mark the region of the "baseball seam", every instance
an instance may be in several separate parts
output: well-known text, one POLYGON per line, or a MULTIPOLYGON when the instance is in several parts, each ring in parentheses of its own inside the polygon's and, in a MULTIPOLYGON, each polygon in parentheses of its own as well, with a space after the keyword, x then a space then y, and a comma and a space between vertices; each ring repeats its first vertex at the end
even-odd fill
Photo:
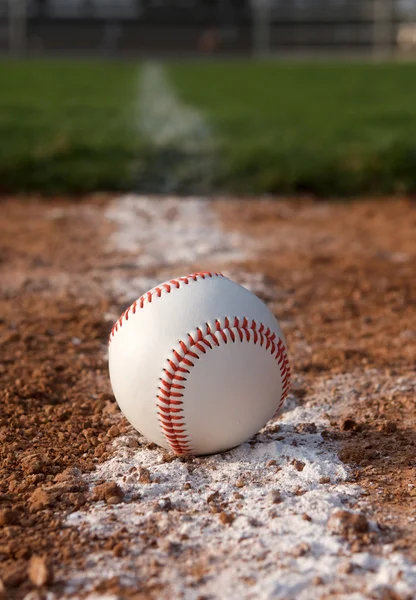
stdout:
POLYGON ((209 350, 228 342, 235 343, 238 335, 241 342, 248 342, 262 346, 277 360, 282 380, 282 393, 275 414, 279 411, 288 393, 290 385, 290 368, 286 349, 282 340, 262 323, 258 324, 254 319, 250 325, 247 318, 240 319, 234 317, 232 326, 230 319, 226 317, 223 325, 217 318, 214 329, 206 322, 205 327, 205 333, 199 326, 196 336, 188 335, 188 341, 180 340, 176 350, 172 349, 172 356, 168 360, 158 387, 157 408, 160 425, 164 437, 174 453, 180 455, 191 453, 192 449, 186 429, 185 418, 183 414, 183 399, 187 380, 187 376, 197 360, 209 350))
POLYGON ((178 289, 183 285, 187 285, 192 281, 196 282, 201 279, 216 277, 224 277, 222 273, 212 272, 197 272, 177 279, 173 279, 168 282, 156 287, 143 295, 129 306, 121 315, 112 328, 109 337, 109 342, 110 344, 118 329, 122 327, 124 322, 128 321, 130 312, 135 315, 138 309, 144 308, 145 304, 148 304, 152 302, 154 298, 159 298, 166 293, 170 293, 176 289, 178 289))

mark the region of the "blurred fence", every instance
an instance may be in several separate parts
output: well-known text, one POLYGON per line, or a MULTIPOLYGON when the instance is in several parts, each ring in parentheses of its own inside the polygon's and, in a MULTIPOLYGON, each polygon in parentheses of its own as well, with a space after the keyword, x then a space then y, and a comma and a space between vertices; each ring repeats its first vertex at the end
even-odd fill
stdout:
POLYGON ((323 56, 355 55, 360 56, 376 55, 386 57, 401 53, 411 56, 416 49, 416 0, 175 0, 0 0, 0 51, 4 53, 36 55, 63 53, 90 55, 191 55, 236 55, 261 54, 323 56))

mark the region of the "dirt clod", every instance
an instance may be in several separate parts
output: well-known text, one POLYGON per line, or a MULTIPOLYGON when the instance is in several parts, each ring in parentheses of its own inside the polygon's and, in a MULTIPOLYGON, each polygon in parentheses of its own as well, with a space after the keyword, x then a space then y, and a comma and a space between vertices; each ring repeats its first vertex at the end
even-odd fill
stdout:
POLYGON ((19 586, 26 578, 26 571, 22 563, 17 565, 12 565, 9 571, 3 575, 3 581, 4 587, 9 588, 14 588, 19 586))
POLYGON ((15 525, 19 523, 19 518, 20 516, 18 511, 11 509, 1 509, 0 512, 0 527, 2 527, 8 525, 15 525))
POLYGON ((228 524, 232 524, 235 518, 235 515, 231 513, 228 513, 224 511, 223 511, 219 513, 219 519, 221 523, 225 525, 228 524))
POLYGON ((120 431, 118 427, 116 425, 112 425, 114 426, 111 426, 108 432, 109 437, 114 438, 119 436, 120 435, 120 431))
POLYGON ((30 580, 35 586, 40 587, 52 582, 52 573, 50 568, 45 557, 37 556, 32 556, 29 563, 28 570, 28 575, 30 580))
POLYGON ((121 502, 123 498, 123 493, 119 486, 114 482, 106 482, 95 486, 93 493, 93 500, 99 501, 102 500, 110 504, 113 504, 121 502))
POLYGON ((54 501, 52 495, 46 490, 41 488, 37 488, 29 498, 31 512, 36 512, 52 505, 54 501))
POLYGON ((138 474, 139 482, 143 484, 147 484, 151 483, 151 476, 150 472, 147 468, 143 467, 139 467, 138 472, 138 474))
POLYGON ((281 491, 276 489, 277 490, 272 490, 270 493, 270 497, 273 504, 278 504, 283 502, 283 498, 281 494, 281 491))
POLYGON ((340 425, 341 426, 341 430, 346 431, 356 430, 357 425, 356 421, 352 418, 343 418, 340 425))
POLYGON ((348 539, 352 537, 361 535, 369 531, 369 524, 364 515, 354 513, 344 510, 336 510, 331 516, 327 523, 327 527, 330 532, 334 534, 340 535, 348 539))
POLYGON ((67 467, 67 468, 62 471, 62 472, 57 474, 55 477, 55 481, 59 483, 59 482, 63 482, 74 481, 80 480, 82 474, 80 470, 74 467, 67 467))
POLYGON ((304 467, 305 467, 305 463, 299 460, 295 459, 293 459, 291 464, 293 465, 296 470, 300 472, 303 471, 304 467))

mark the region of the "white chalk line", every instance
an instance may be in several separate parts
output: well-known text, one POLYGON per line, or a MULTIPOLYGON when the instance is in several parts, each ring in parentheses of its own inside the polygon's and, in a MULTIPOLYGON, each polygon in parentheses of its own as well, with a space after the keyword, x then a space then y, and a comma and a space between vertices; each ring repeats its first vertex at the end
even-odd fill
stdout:
POLYGON ((113 202, 106 211, 106 217, 117 226, 110 240, 110 245, 120 251, 130 253, 137 268, 138 275, 132 277, 131 271, 125 275, 118 273, 111 280, 111 291, 127 301, 135 298, 160 282, 160 273, 166 271, 166 278, 182 275, 189 270, 213 270, 210 265, 239 262, 245 258, 244 245, 240 235, 236 233, 228 233, 221 230, 216 215, 211 211, 207 200, 190 198, 179 201, 176 197, 157 198, 141 197, 130 195, 113 202), (147 271, 153 275, 143 275, 147 271))
MULTIPOLYGON (((247 443, 228 453, 197 459, 192 474, 180 459, 164 464, 160 450, 132 450, 124 436, 114 443, 114 456, 84 478, 92 488, 98 480, 116 481, 126 494, 126 502, 111 507, 99 501, 86 511, 78 511, 68 517, 67 526, 85 528, 99 537, 107 538, 124 525, 131 534, 128 555, 116 559, 110 551, 91 554, 83 571, 68 573, 66 591, 72 598, 78 591, 92 590, 96 584, 117 574, 122 585, 140 586, 140 564, 147 569, 153 558, 159 566, 150 579, 165 587, 157 595, 162 599, 176 597, 192 599, 202 594, 213 598, 300 599, 320 598, 330 593, 349 600, 365 600, 388 584, 398 593, 408 594, 416 590, 416 567, 386 545, 378 558, 366 552, 353 553, 345 540, 328 530, 327 523, 334 510, 348 507, 360 499, 360 488, 348 482, 349 470, 338 458, 336 445, 323 439, 320 433, 332 411, 333 389, 337 388, 340 401, 346 403, 364 375, 360 372, 331 379, 317 379, 305 405, 298 405, 295 396, 289 395, 287 408, 279 420, 280 430, 275 433, 269 424, 252 444, 247 443), (234 523, 225 526, 207 505, 207 497, 216 492, 229 503, 227 510, 235 515, 234 523), (145 548, 138 533, 155 517, 160 531, 155 548, 145 548), (144 485, 137 480, 133 468, 145 467, 150 471, 152 482, 144 485), (206 575, 200 582, 191 568, 195 559, 206 567, 206 575), (315 423, 317 432, 300 432, 301 423, 315 423), (339 571, 347 559, 354 567, 353 575, 339 571), (162 502, 168 495, 174 510, 165 513, 162 502), (283 501, 274 505, 273 493, 278 489, 283 501), (294 459, 305 464, 300 472, 293 465, 294 459), (314 585, 315 577, 322 578, 322 585, 314 585), (301 518, 306 512, 312 521, 301 518), (140 500, 128 502, 136 494, 140 500), (302 544, 305 552, 296 551, 302 544)), ((245 284, 245 275, 238 263, 255 251, 256 242, 223 231, 206 200, 170 198, 159 200, 129 196, 116 201, 110 206, 106 216, 118 226, 110 242, 115 251, 129 252, 137 264, 137 277, 121 276, 117 269, 105 275, 113 293, 131 300, 165 278, 193 271, 194 262, 207 269, 212 261, 241 274, 239 282, 245 284)), ((383 375, 368 371, 368 379, 383 375)), ((295 374, 295 384, 302 385, 300 378, 295 374)), ((254 285, 262 284, 260 276, 254 285)), ((396 385, 409 385, 403 380, 396 385)))
POLYGON ((140 128, 152 143, 158 146, 174 145, 186 151, 197 151, 212 145, 211 130, 206 120, 198 110, 183 103, 178 97, 169 81, 164 68, 159 63, 146 63, 141 71, 139 93, 139 120, 140 128))
POLYGON ((137 121, 140 133, 149 144, 153 155, 153 164, 150 168, 152 181, 146 183, 155 191, 164 193, 184 188, 196 189, 205 193, 209 191, 214 169, 215 142, 209 123, 199 110, 182 102, 176 93, 162 65, 150 62, 145 64, 140 73, 135 119, 137 121))

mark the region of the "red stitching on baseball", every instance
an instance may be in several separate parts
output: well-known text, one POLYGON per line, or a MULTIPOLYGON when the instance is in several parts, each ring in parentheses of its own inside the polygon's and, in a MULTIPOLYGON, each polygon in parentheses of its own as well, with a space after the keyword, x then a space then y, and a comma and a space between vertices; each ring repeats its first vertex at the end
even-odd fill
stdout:
POLYGON ((291 372, 287 355, 286 350, 283 343, 280 338, 277 345, 277 353, 276 358, 279 364, 282 380, 282 392, 279 404, 275 412, 274 416, 276 416, 289 392, 291 372))
POLYGON ((177 279, 173 279, 166 283, 159 286, 141 296, 138 300, 134 301, 122 314, 113 326, 109 336, 109 343, 110 343, 115 334, 123 324, 124 320, 128 321, 129 315, 130 309, 135 315, 138 305, 140 309, 144 308, 145 303, 151 303, 154 297, 160 298, 165 293, 171 293, 173 286, 178 290, 183 283, 187 285, 191 280, 195 282, 200 279, 204 280, 208 278, 217 277, 224 277, 222 273, 216 272, 197 272, 177 279))
MULTIPOLYGON (((196 366, 188 357, 199 359, 200 358, 192 349, 198 349, 205 354, 206 350, 202 345, 208 336, 218 347, 221 342, 228 343, 230 338, 235 343, 236 337, 234 330, 238 333, 241 342, 246 341, 263 346, 266 340, 265 349, 270 351, 278 363, 282 380, 282 393, 275 414, 279 411, 288 393, 290 384, 290 369, 286 349, 282 340, 273 333, 261 323, 259 328, 254 320, 249 326, 248 321, 245 317, 241 322, 236 316, 231 327, 229 318, 224 318, 224 325, 217 319, 215 323, 215 332, 207 322, 205 336, 199 327, 196 339, 188 333, 188 343, 180 339, 179 343, 183 356, 175 350, 172 351, 177 363, 168 358, 167 362, 168 367, 163 370, 168 379, 160 378, 161 384, 158 389, 161 395, 157 396, 157 409, 162 432, 171 449, 175 454, 182 455, 192 452, 184 421, 184 416, 175 414, 183 410, 177 407, 183 405, 183 400, 177 400, 184 394, 171 391, 175 387, 172 380, 186 381, 186 377, 178 376, 177 372, 190 373, 180 365, 183 363, 190 367, 196 366)), ((179 388, 185 390, 185 384, 179 388)), ((212 344, 207 345, 212 349, 212 344)))

